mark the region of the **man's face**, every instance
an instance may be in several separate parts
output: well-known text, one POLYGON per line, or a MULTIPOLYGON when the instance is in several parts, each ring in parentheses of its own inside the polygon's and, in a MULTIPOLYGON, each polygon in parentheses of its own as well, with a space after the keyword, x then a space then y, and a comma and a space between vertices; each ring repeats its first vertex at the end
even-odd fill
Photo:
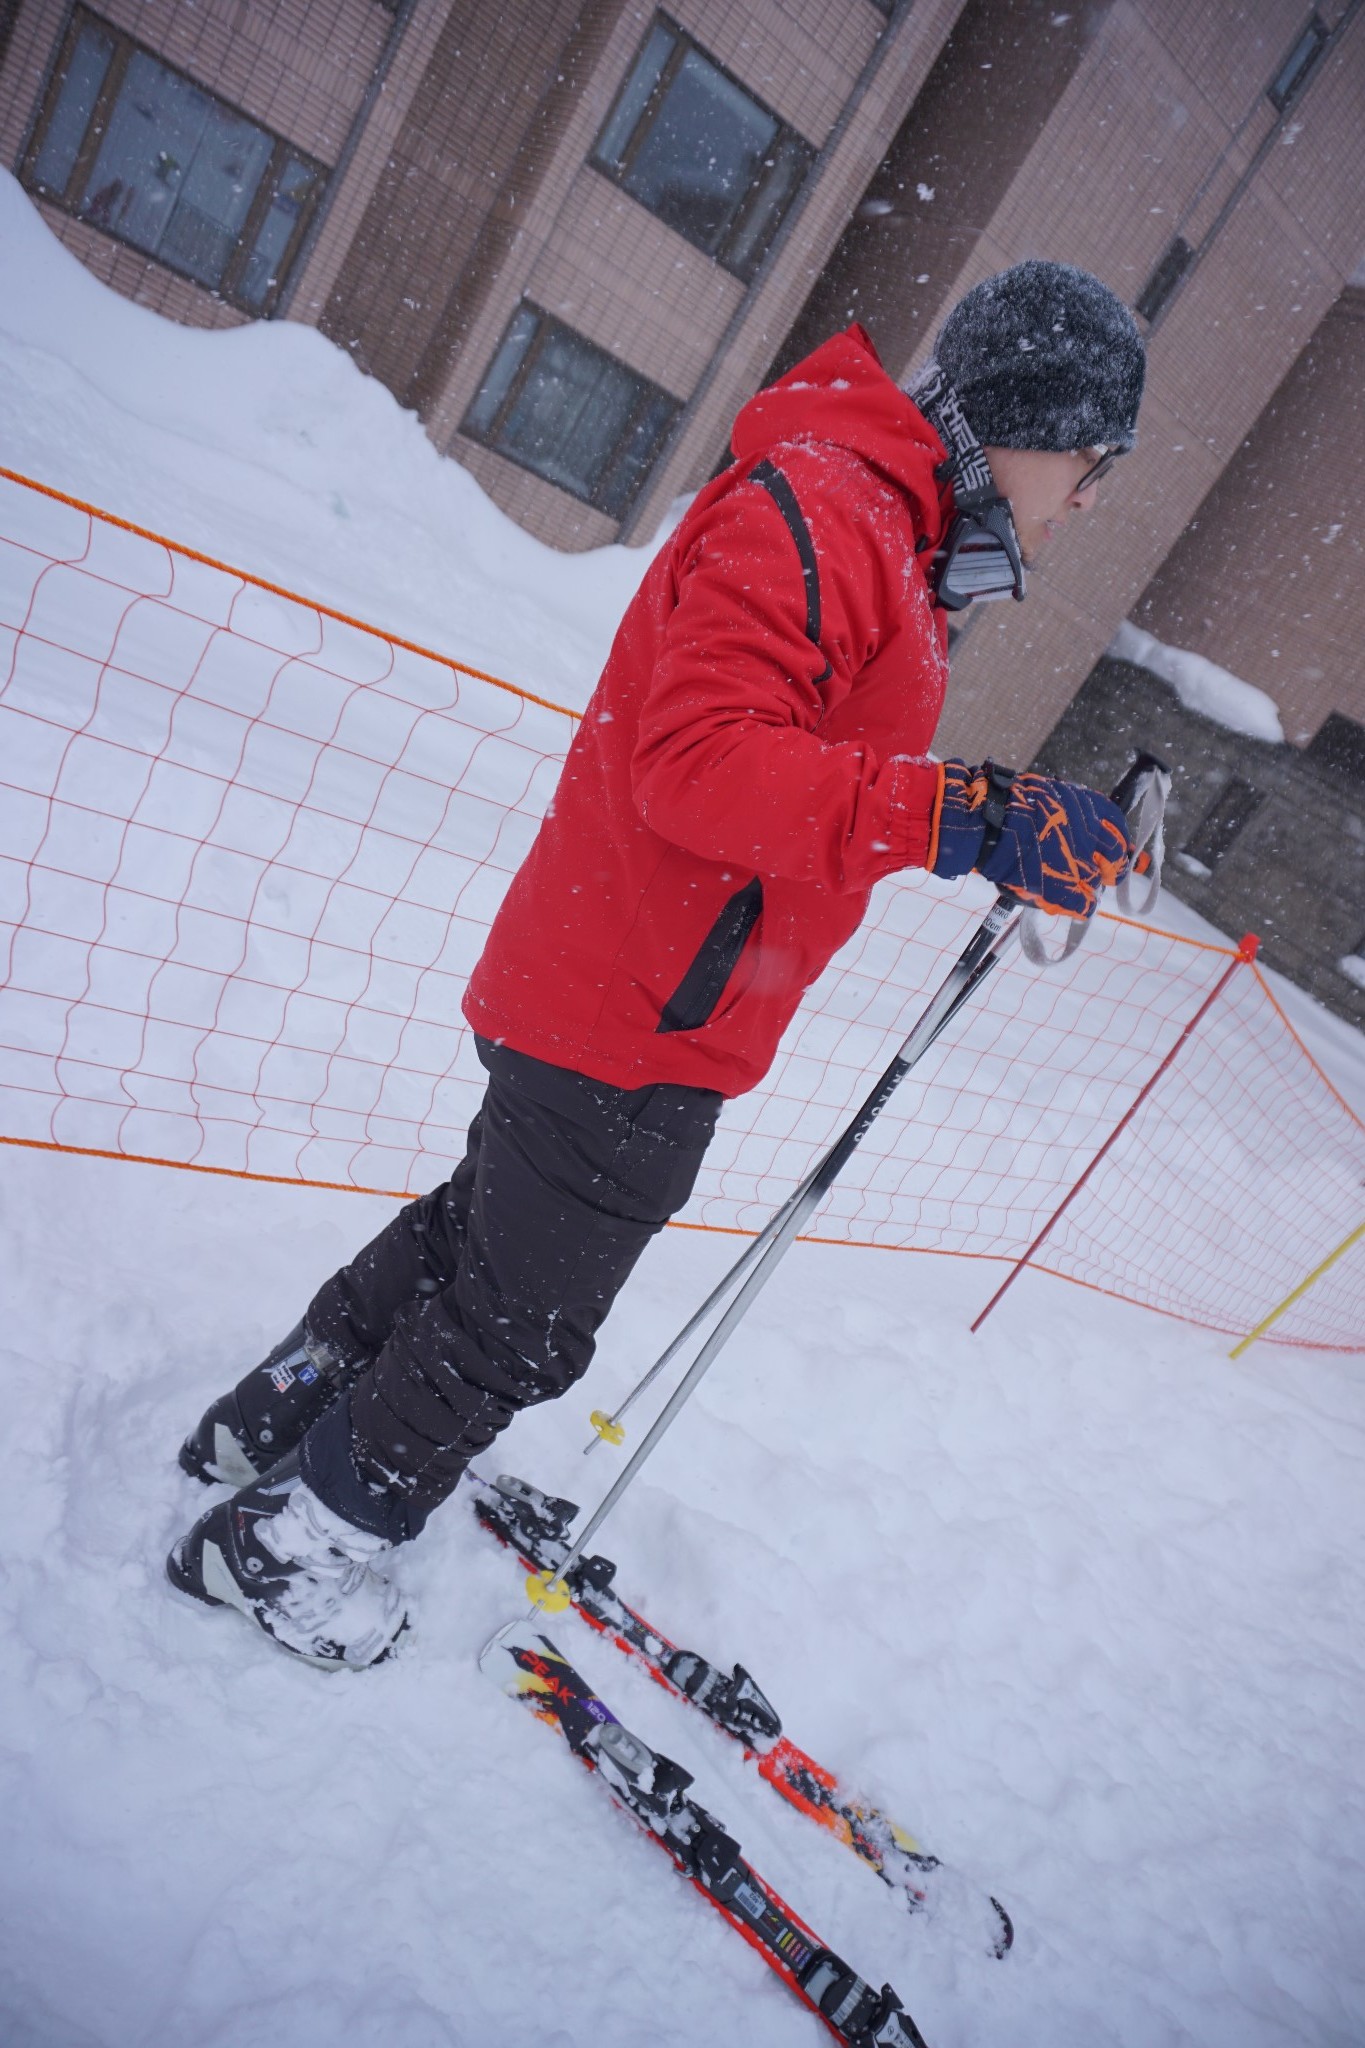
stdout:
POLYGON ((1024 562, 1027 567, 1034 567, 1039 553, 1049 540, 1074 514, 1090 512, 1096 501, 1099 482, 1077 488, 1098 459, 1099 451, 1089 450, 1065 453, 1009 449, 988 446, 984 448, 998 491, 1009 500, 1024 562))

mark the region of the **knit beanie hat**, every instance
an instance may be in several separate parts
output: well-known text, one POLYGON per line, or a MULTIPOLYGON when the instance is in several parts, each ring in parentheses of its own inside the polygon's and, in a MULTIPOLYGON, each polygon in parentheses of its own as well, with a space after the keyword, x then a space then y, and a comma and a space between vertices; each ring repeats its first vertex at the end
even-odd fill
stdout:
POLYGON ((1031 259, 976 285, 951 311, 939 335, 935 356, 957 394, 972 430, 982 445, 1068 453, 1094 447, 1132 448, 1146 370, 1144 345, 1132 313, 1101 280, 1074 266, 1031 259))

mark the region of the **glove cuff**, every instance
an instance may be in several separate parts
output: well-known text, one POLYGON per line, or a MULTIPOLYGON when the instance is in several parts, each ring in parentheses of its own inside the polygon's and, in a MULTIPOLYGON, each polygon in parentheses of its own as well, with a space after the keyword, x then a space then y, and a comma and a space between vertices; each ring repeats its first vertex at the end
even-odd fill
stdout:
POLYGON ((949 759, 941 764, 938 798, 931 826, 928 868, 941 879, 955 879, 972 871, 979 853, 984 824, 980 809, 985 793, 984 777, 961 760, 949 759))
POLYGON ((940 837, 945 798, 948 765, 956 768, 962 765, 955 762, 951 764, 939 762, 936 769, 936 784, 931 813, 929 843, 924 865, 928 871, 937 874, 940 849, 940 837))
POLYGON ((988 760, 976 768, 952 759, 941 764, 939 786, 931 826, 927 868, 942 879, 953 879, 982 868, 994 852, 1003 833, 1015 771, 1000 767, 988 760))

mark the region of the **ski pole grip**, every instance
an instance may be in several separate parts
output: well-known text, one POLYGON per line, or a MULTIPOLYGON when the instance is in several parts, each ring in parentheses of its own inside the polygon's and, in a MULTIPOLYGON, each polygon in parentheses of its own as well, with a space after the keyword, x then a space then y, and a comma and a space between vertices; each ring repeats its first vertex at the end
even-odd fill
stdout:
POLYGON ((1127 814, 1141 793, 1144 785, 1150 776, 1158 774, 1169 774, 1168 764, 1153 754, 1144 750, 1139 752, 1110 793, 1112 801, 1127 814))
POLYGON ((1152 912, 1160 890, 1164 857, 1164 814, 1172 780, 1168 764, 1153 753, 1141 749, 1111 795, 1114 802, 1123 810, 1133 846, 1132 866, 1117 887, 1120 909, 1129 916, 1142 919, 1152 912), (1139 876, 1146 885, 1145 896, 1139 902, 1134 885, 1139 876))
MULTIPOLYGON (((1165 789, 1170 785, 1167 764, 1147 750, 1140 750, 1110 793, 1110 799, 1123 813, 1133 847, 1132 871, 1148 879, 1148 897, 1140 915, 1152 908, 1160 882, 1160 835, 1165 789), (1157 795, 1155 818, 1148 813, 1146 800, 1155 791, 1157 795), (1149 841, 1157 850, 1149 851, 1149 841)), ((1079 919, 1069 925, 1060 952, 1049 952, 1040 932, 1047 920, 1031 907, 1020 920, 1019 935, 1024 956, 1036 967, 1055 967, 1070 959, 1084 941, 1089 926, 1079 919)), ((1128 895, 1128 877, 1119 886, 1120 901, 1125 910, 1136 913, 1128 895)))

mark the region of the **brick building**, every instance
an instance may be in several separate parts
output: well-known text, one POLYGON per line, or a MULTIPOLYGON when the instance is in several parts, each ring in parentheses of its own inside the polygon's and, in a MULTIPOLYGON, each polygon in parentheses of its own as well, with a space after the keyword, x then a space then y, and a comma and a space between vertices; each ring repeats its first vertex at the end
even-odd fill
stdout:
POLYGON ((723 458, 729 418, 755 387, 838 324, 862 318, 897 376, 924 358, 945 308, 980 277, 1031 254, 1093 268, 1135 307, 1148 332, 1151 370, 1140 439, 1095 517, 1060 537, 1022 607, 977 607, 956 643, 943 750, 1027 759, 1042 749, 1124 617, 1212 657, 1275 696, 1291 749, 1365 720, 1362 679, 1365 324, 1365 0, 880 0, 503 0, 11 0, 0 8, 0 148, 63 241, 117 289, 182 321, 221 326, 260 316, 312 321, 420 415, 431 437, 528 528, 565 549, 648 538, 671 499, 702 482, 723 458))

